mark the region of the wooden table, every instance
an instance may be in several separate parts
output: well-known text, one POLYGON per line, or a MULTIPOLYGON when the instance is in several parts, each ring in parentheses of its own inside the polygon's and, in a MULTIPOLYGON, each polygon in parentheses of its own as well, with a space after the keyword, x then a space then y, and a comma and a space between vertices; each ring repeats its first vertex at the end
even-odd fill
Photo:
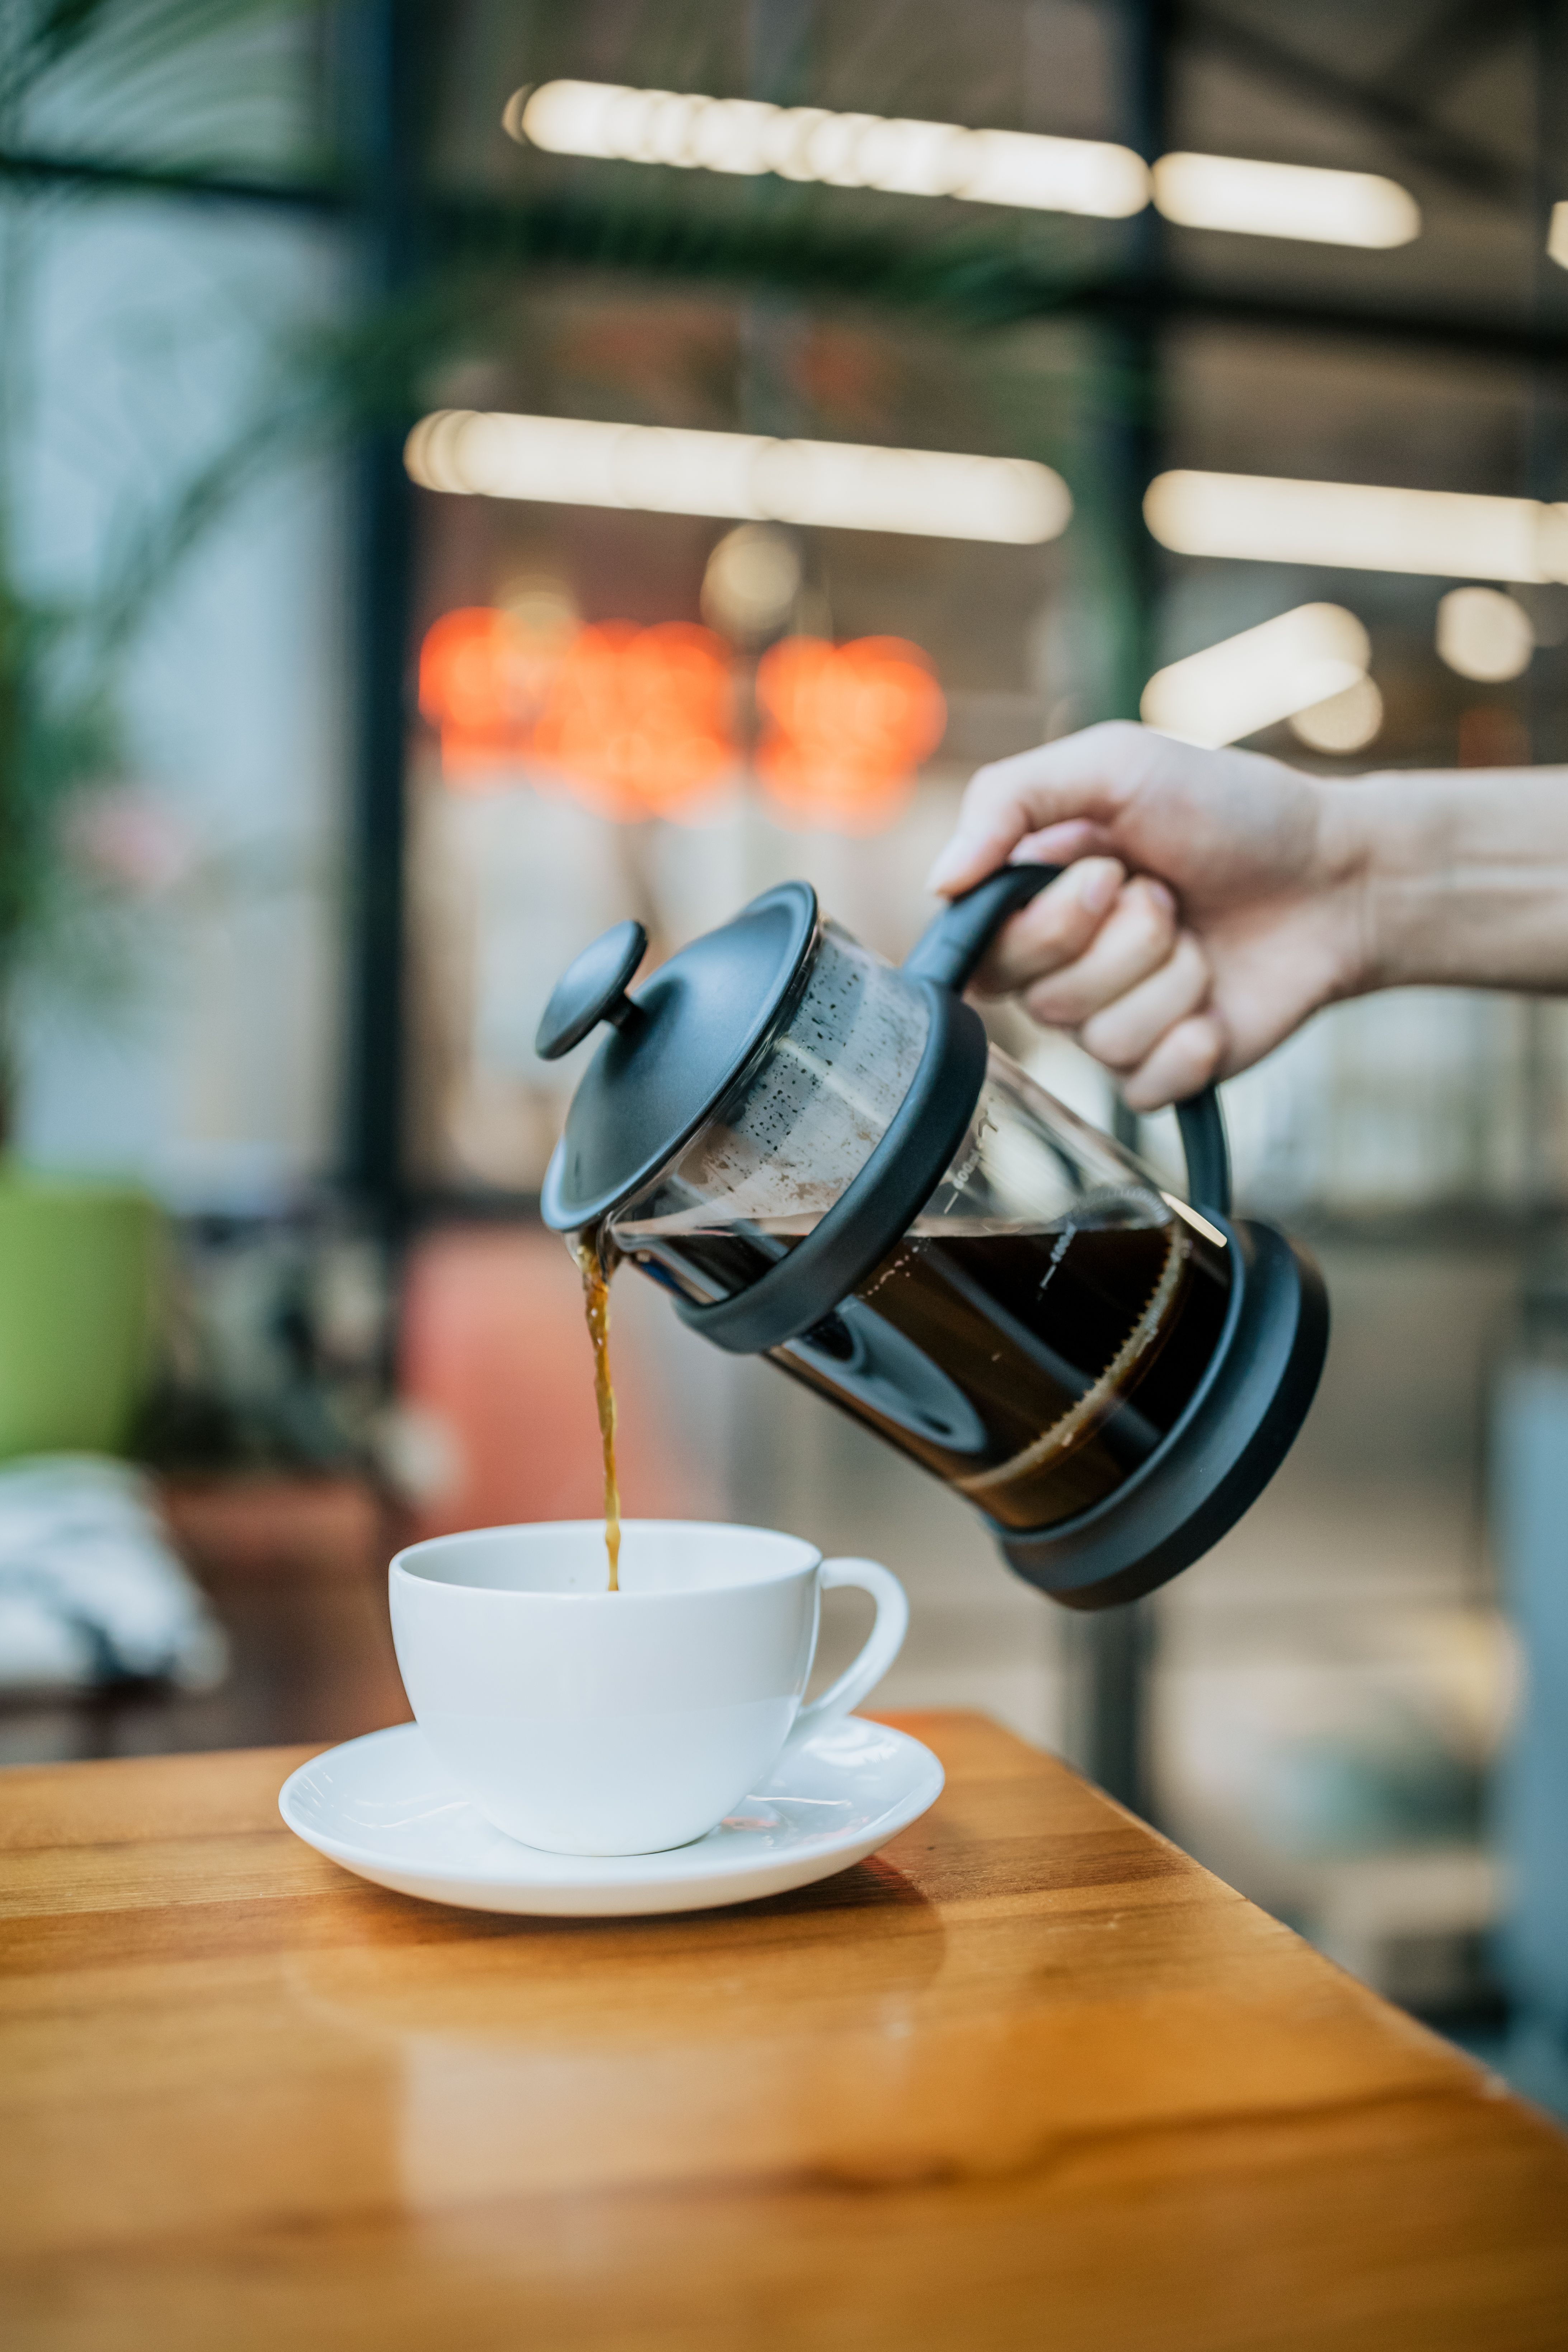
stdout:
POLYGON ((1052 1760, 973 1716, 903 1718, 943 1755, 950 1785, 936 1811, 869 1863, 804 1893, 732 1910, 647 1922, 527 1923, 428 1906, 364 1885, 293 1840, 276 1817, 276 1790, 305 1749, 78 1764, 0 1776, 6 1864, 0 1878, 0 2336, 12 2352, 557 2351, 557 2347, 936 2352, 1222 2352, 1568 2346, 1568 2140, 1430 2034, 1391 2010, 1052 1760))

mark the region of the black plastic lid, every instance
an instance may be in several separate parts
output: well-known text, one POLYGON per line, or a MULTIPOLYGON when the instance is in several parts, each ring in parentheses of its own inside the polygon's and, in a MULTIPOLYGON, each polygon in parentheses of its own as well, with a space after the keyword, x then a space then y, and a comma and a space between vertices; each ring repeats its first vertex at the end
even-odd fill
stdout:
POLYGON ((580 1081, 543 1184, 541 1211, 547 1224, 560 1232, 582 1228, 635 1194, 710 1118, 768 1036, 810 954, 818 923, 816 894, 808 885, 794 880, 763 893, 727 924, 699 938, 667 961, 637 995, 626 992, 641 953, 637 925, 622 924, 585 950, 562 978, 539 1028, 537 1048, 547 1059, 567 1050, 602 1020, 614 1026, 580 1081))

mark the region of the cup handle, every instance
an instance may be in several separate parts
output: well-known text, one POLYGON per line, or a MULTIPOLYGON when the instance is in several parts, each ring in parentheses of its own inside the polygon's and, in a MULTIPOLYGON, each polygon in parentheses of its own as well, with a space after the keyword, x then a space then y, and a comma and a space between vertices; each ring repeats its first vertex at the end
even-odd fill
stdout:
POLYGON ((849 1586, 864 1590, 873 1598, 877 1615, 869 1636, 853 1662, 825 1693, 799 1710, 789 1738, 792 1744, 852 1711, 870 1692, 891 1666, 902 1645, 909 1623, 909 1605, 902 1585, 886 1567, 866 1559, 846 1558, 823 1561, 820 1572, 822 1591, 849 1586))

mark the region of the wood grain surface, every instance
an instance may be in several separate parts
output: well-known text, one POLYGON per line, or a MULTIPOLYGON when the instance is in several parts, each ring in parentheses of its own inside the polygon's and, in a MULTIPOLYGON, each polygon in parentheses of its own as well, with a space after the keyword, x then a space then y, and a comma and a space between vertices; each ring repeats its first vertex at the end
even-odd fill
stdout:
POLYGON ((1064 1769, 979 1717, 899 1717, 942 1755, 950 1784, 936 1810, 870 1862, 812 1889, 757 1905, 658 1921, 525 1922, 427 1906, 363 1885, 294 1840, 277 1818, 277 1789, 307 1750, 268 1750, 12 1770, 0 1788, 0 2336, 13 2352, 326 2352, 553 2347, 942 2352, 1260 2352, 1568 2347, 1568 2140, 1430 2034, 1394 2011, 1064 1769))

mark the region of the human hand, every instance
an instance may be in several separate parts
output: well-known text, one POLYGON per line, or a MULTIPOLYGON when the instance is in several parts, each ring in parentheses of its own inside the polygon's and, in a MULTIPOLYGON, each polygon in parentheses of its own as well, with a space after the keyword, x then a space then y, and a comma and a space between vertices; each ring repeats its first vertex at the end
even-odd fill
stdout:
POLYGON ((1151 1110, 1251 1066, 1321 1005, 1368 984, 1369 957, 1359 864, 1337 795, 1345 792, 1258 754, 1191 747, 1131 723, 1108 722, 980 770, 968 786, 953 838, 932 869, 930 887, 956 897, 1008 860, 1060 864, 1070 868, 1003 928, 975 981, 982 994, 1018 994, 1035 1021, 1065 1030, 1120 1076, 1130 1108, 1151 1110))

